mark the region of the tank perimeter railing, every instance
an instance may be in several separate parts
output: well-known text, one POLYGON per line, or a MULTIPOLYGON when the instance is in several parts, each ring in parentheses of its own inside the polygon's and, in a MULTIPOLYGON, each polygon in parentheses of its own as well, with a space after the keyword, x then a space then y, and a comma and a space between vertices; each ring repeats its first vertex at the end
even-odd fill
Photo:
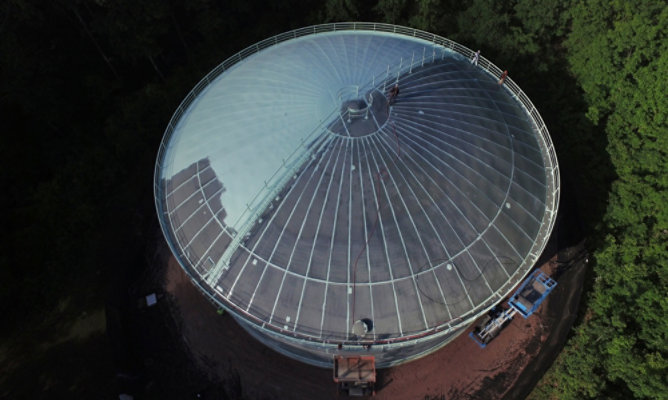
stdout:
MULTIPOLYGON (((474 51, 449 39, 425 31, 389 24, 361 22, 343 22, 310 26, 286 32, 266 39, 244 49, 230 57, 217 66, 198 82, 179 105, 169 122, 159 147, 154 174, 154 192, 156 208, 163 233, 172 251, 183 265, 182 256, 186 256, 168 229, 169 219, 163 203, 160 171, 164 161, 167 149, 166 143, 170 140, 180 119, 190 106, 211 82, 238 63, 264 49, 292 39, 322 33, 341 31, 372 31, 398 34, 424 40, 432 43, 432 61, 435 61, 435 49, 448 49, 470 60, 474 56, 474 51)), ((541 226, 527 257, 506 285, 495 292, 509 291, 515 284, 514 276, 521 272, 522 277, 529 271, 544 249, 555 222, 560 193, 560 181, 558 164, 555 150, 545 123, 535 107, 528 97, 511 78, 507 77, 503 85, 522 105, 534 123, 541 140, 548 185, 545 214, 541 226)), ((499 299, 493 296, 467 313, 430 330, 396 338, 387 338, 383 343, 404 342, 451 330, 474 321, 482 310, 492 307, 499 299)), ((183 267, 196 285, 217 306, 233 308, 257 324, 258 328, 308 340, 328 342, 320 338, 293 332, 285 332, 279 327, 270 326, 263 321, 234 305, 216 301, 216 293, 199 275, 194 274, 185 266, 183 267)), ((483 56, 480 56, 477 65, 497 80, 501 78, 503 71, 483 56)), ((413 58, 407 68, 402 68, 401 61, 397 76, 406 69, 410 72, 417 63, 413 58)), ((388 65, 385 81, 381 79, 384 89, 387 82, 392 81, 389 77, 390 69, 388 65)), ((423 66, 428 59, 425 47, 420 62, 423 66)), ((374 75, 371 86, 376 87, 374 75)))

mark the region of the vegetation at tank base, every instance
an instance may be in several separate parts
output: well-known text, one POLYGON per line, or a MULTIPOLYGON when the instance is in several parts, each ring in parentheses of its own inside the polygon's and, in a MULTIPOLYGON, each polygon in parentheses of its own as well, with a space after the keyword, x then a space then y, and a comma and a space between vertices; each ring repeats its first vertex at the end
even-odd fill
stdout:
POLYGON ((4 128, 0 150, 3 189, 0 240, 5 247, 0 254, 1 337, 13 336, 30 321, 46 320, 40 326, 50 333, 85 309, 103 305, 107 282, 120 270, 135 266, 156 226, 152 202, 152 173, 156 151, 167 121, 183 97, 206 72, 235 52, 266 37, 297 27, 329 21, 370 20, 406 25, 443 35, 477 50, 502 68, 526 91, 545 119, 557 148, 564 191, 576 193, 578 208, 587 229, 593 264, 580 318, 564 350, 530 397, 535 399, 660 398, 668 392, 668 318, 668 133, 666 129, 668 70, 668 7, 657 1, 553 0, 418 0, 347 0, 266 2, 257 0, 126 1, 64 1, 8 0, 0 4, 0 112, 4 128))

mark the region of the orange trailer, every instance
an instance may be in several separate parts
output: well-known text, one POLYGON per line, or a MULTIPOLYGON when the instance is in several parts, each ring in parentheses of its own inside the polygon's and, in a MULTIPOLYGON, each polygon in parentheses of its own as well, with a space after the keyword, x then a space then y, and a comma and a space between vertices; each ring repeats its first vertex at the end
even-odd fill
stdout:
POLYGON ((339 390, 349 396, 371 396, 375 395, 374 387, 376 380, 375 360, 374 356, 344 356, 338 355, 334 357, 334 367, 333 376, 334 382, 339 383, 339 390))

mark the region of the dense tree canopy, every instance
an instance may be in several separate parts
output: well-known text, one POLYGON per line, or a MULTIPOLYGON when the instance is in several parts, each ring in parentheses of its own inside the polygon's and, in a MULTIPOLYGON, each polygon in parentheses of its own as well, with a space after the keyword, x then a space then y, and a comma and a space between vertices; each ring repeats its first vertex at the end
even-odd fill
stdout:
POLYGON ((567 394, 563 398, 605 397, 657 399, 667 395, 668 387, 665 377, 668 370, 668 297, 668 207, 668 134, 666 127, 668 85, 665 76, 668 71, 668 43, 665 36, 668 29, 668 8, 659 3, 647 2, 636 4, 624 2, 590 1, 575 3, 569 10, 572 20, 572 27, 565 44, 572 73, 582 87, 588 107, 587 117, 604 129, 608 142, 607 149, 617 178, 612 182, 607 209, 597 233, 601 238, 596 249, 595 282, 590 294, 586 319, 547 379, 567 394))
POLYGON ((233 53, 268 36, 301 26, 329 21, 371 20, 408 25, 452 38, 481 52, 509 73, 530 96, 546 120, 558 152, 564 184, 578 194, 578 206, 586 226, 594 263, 580 319, 562 354, 532 395, 535 399, 660 398, 668 392, 668 297, 668 134, 666 127, 668 80, 668 7, 658 1, 556 0, 418 0, 348 0, 263 2, 259 0, 121 1, 88 0, 41 2, 33 0, 8 0, 0 4, 0 111, 5 129, 0 147, 3 189, 0 240, 5 247, 0 254, 0 296, 3 338, 17 334, 26 321, 44 320, 44 326, 54 327, 55 317, 45 318, 56 310, 59 321, 104 302, 106 280, 144 248, 155 227, 152 204, 152 176, 154 159, 162 133, 176 105, 204 73, 233 53))

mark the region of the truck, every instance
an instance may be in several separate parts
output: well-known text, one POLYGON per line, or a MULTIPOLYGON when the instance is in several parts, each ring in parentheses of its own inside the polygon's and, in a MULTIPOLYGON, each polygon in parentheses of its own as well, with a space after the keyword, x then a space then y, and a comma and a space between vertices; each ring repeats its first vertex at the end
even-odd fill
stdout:
POLYGON ((375 356, 350 356, 336 355, 334 358, 334 367, 333 374, 334 382, 338 384, 339 392, 352 397, 356 397, 371 396, 375 395, 374 385, 376 381, 375 356))

